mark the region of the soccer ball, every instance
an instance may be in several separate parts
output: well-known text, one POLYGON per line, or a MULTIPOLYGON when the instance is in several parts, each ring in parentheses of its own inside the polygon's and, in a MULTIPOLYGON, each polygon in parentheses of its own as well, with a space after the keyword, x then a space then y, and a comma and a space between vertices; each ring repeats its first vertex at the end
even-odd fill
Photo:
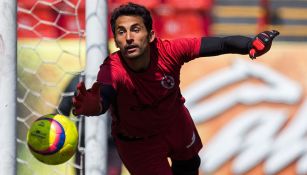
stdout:
POLYGON ((61 164, 69 160, 74 154, 76 150, 78 143, 78 132, 76 127, 74 123, 68 117, 58 114, 49 114, 41 117, 36 120, 32 123, 30 128, 27 134, 27 143, 31 153, 32 153, 35 158, 44 163, 51 165, 56 165, 61 164))

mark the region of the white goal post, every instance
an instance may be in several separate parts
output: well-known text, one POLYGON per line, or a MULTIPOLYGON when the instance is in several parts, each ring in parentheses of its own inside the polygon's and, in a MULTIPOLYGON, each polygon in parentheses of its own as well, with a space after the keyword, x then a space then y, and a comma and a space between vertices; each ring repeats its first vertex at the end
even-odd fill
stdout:
POLYGON ((1 116, 0 123, 0 143, 1 147, 0 152, 0 174, 7 175, 16 175, 16 109, 16 45, 16 0, 0 0, 0 13, 1 11, 0 19, 1 23, 0 28, 0 112, 1 116))
MULTIPOLYGON (((97 74, 100 66, 107 55, 108 42, 107 29, 107 4, 106 0, 86 0, 86 54, 86 59, 87 57, 85 72, 85 85, 89 88, 93 83, 96 79, 97 74)), ((85 175, 106 175, 107 147, 107 139, 108 135, 107 126, 107 116, 103 115, 104 116, 86 118, 85 123, 85 175)))

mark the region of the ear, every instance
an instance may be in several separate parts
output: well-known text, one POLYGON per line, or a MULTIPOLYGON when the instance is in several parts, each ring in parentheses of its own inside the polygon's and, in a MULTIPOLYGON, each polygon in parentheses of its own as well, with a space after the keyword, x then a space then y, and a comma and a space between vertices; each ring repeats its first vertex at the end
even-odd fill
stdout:
POLYGON ((152 29, 149 34, 149 41, 150 43, 154 41, 155 37, 155 33, 152 29))

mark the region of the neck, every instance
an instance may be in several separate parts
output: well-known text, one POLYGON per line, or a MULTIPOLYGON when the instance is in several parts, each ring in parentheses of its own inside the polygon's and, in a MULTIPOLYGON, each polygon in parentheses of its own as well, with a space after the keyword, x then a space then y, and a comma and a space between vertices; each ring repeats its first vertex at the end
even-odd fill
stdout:
POLYGON ((143 71, 147 69, 150 63, 150 56, 149 47, 143 54, 137 57, 133 58, 124 58, 125 62, 129 68, 136 72, 138 72, 143 71))

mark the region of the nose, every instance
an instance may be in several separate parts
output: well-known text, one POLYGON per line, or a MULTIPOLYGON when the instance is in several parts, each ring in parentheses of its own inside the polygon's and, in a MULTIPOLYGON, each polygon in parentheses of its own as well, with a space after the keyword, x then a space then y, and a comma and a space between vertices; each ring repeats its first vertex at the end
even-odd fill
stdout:
POLYGON ((129 44, 133 43, 133 37, 131 33, 129 32, 127 32, 126 37, 126 42, 129 44))

